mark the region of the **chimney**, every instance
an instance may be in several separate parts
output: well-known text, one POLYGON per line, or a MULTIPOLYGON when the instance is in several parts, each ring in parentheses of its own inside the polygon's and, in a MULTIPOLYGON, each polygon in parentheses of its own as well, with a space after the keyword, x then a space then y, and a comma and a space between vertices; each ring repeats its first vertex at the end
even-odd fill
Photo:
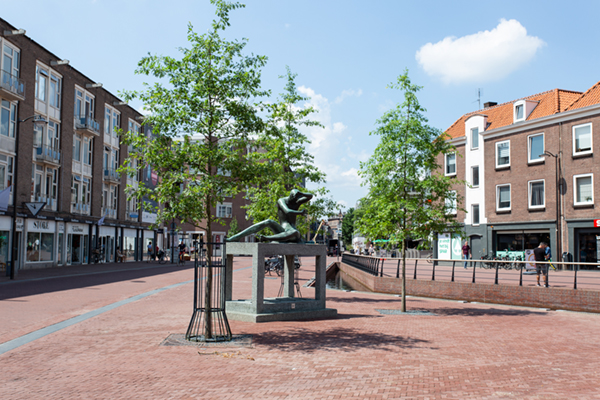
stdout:
POLYGON ((487 102, 485 103, 484 104, 484 109, 486 109, 497 105, 499 103, 495 102, 487 102))

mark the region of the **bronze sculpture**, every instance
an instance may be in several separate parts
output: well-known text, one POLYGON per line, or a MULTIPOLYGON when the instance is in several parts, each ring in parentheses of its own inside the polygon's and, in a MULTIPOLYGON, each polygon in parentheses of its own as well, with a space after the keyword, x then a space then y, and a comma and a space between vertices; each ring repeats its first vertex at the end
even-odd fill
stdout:
POLYGON ((277 202, 279 223, 270 219, 257 223, 237 234, 227 239, 227 242, 236 242, 245 237, 259 232, 266 228, 270 228, 275 234, 267 236, 257 236, 258 241, 268 241, 280 243, 302 243, 302 237, 296 226, 296 219, 298 215, 306 215, 306 210, 299 211, 299 207, 312 199, 313 195, 308 193, 304 193, 294 188, 288 197, 280 198, 277 202))

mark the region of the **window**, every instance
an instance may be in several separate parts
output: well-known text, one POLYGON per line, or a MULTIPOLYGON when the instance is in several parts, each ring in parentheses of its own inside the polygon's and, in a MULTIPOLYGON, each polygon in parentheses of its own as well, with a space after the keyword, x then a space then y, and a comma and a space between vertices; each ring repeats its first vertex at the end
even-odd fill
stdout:
POLYGON ((445 170, 445 175, 449 176, 450 175, 456 175, 456 156, 455 152, 450 154, 446 154, 445 159, 446 163, 445 170))
POLYGON ((472 225, 478 225, 480 224, 479 209, 479 205, 477 204, 473 204, 471 208, 472 214, 472 225))
POLYGON ((474 166, 471 168, 472 176, 471 183, 473 187, 478 187, 479 185, 479 168, 478 166, 474 166))
POLYGON ((496 207, 497 211, 507 211, 511 209, 511 189, 510 184, 506 185, 498 185, 497 188, 496 200, 497 205, 496 207))
POLYGON ((1 100, 0 117, 0 133, 1 135, 13 138, 15 137, 16 127, 16 104, 5 100, 1 100))
POLYGON ((573 127, 573 155, 579 155, 588 154, 592 153, 592 123, 573 127))
POLYGON ((56 151, 60 150, 59 149, 60 137, 60 125, 52 121, 49 121, 47 131, 47 141, 46 145, 56 151))
POLYGON ((4 82, 12 80, 5 78, 5 72, 17 78, 19 77, 20 59, 20 51, 17 49, 10 46, 5 43, 3 47, 2 64, 2 71, 5 71, 2 74, 2 82, 4 82))
POLYGON ((27 232, 27 243, 26 262, 53 261, 54 251, 54 233, 27 232))
POLYGON ((78 133, 74 135, 73 146, 73 154, 72 159, 75 161, 81 161, 81 137, 78 133))
POLYGON ((479 129, 477 128, 472 128, 471 131, 471 149, 474 150, 479 148, 479 129))
POLYGON ((541 208, 545 207, 545 199, 544 180, 540 180, 538 181, 531 181, 528 183, 529 191, 529 208, 541 208))
POLYGON ((115 137, 117 136, 117 130, 120 126, 120 113, 111 107, 105 105, 105 116, 104 133, 108 135, 109 134, 115 137))
POLYGON ((83 160, 84 164, 92 166, 93 143, 93 139, 86 137, 84 137, 83 156, 83 160))
POLYGON ((51 73, 50 82, 50 93, 49 95, 50 105, 56 108, 60 109, 61 91, 61 78, 51 73))
POLYGON ((453 215, 457 213, 457 192, 455 191, 450 191, 447 198, 445 200, 445 205, 447 212, 447 214, 453 215))
POLYGON ((544 133, 528 136, 528 163, 542 162, 545 158, 541 156, 545 151, 544 146, 544 133))
POLYGON ((514 110, 515 114, 514 117, 514 121, 520 121, 524 119, 524 105, 522 104, 517 104, 519 105, 515 105, 515 109, 514 110))
POLYGON ((231 203, 224 203, 222 204, 218 204, 217 207, 217 217, 222 218, 231 218, 232 214, 232 207, 231 203))
POLYGON ((574 197, 574 205, 586 205, 594 203, 593 188, 593 174, 583 174, 581 175, 576 175, 573 177, 574 197))
POLYGON ((14 158, 6 155, 0 154, 0 191, 5 189, 11 186, 13 181, 13 168, 14 158))
POLYGON ((496 142, 496 168, 509 167, 510 165, 510 141, 505 141, 501 142, 496 142))
POLYGON ((82 89, 76 86, 76 95, 74 111, 74 116, 77 118, 82 118, 86 117, 94 119, 94 96, 82 89))
POLYGON ((79 181, 80 177, 72 176, 71 193, 71 203, 75 204, 78 203, 79 195, 80 189, 79 191, 80 185, 79 181))
POLYGON ((47 84, 49 76, 48 69, 38 66, 36 68, 36 78, 35 97, 41 101, 46 103, 47 97, 46 99, 47 89, 47 84))

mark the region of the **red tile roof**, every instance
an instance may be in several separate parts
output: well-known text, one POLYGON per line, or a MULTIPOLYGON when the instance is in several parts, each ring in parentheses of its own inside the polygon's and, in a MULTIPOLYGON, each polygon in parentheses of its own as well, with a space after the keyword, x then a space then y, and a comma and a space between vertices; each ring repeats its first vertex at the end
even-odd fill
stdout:
POLYGON ((584 93, 559 89, 555 89, 501 104, 484 109, 465 114, 452 124, 445 132, 452 138, 457 138, 465 136, 465 121, 471 116, 479 114, 488 116, 488 126, 486 130, 495 129, 513 124, 513 103, 519 100, 530 100, 539 102, 527 119, 529 121, 555 114, 565 111, 600 103, 600 82, 599 82, 584 93))

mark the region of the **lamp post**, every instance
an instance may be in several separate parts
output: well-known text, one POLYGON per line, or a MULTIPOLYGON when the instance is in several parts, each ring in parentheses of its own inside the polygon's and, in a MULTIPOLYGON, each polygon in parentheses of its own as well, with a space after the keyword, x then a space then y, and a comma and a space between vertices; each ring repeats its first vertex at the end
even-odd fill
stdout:
POLYGON ((549 156, 555 158, 556 190, 556 226, 557 235, 556 233, 557 245, 556 252, 557 256, 557 260, 560 261, 560 257, 562 253, 562 226, 560 218, 561 217, 560 208, 560 195, 561 191, 560 170, 560 160, 559 160, 561 152, 554 154, 548 151, 543 151, 545 152, 539 156, 542 157, 547 157, 549 156))
POLYGON ((37 123, 47 124, 48 122, 43 116, 35 114, 22 120, 17 118, 16 128, 15 137, 16 135, 15 148, 15 155, 12 186, 13 200, 13 215, 11 259, 10 278, 11 280, 15 278, 15 269, 16 271, 15 261, 18 251, 18 244, 16 238, 17 200, 17 184, 18 172, 19 138, 20 134, 19 131, 20 124, 29 120, 33 119, 34 124, 37 123))

